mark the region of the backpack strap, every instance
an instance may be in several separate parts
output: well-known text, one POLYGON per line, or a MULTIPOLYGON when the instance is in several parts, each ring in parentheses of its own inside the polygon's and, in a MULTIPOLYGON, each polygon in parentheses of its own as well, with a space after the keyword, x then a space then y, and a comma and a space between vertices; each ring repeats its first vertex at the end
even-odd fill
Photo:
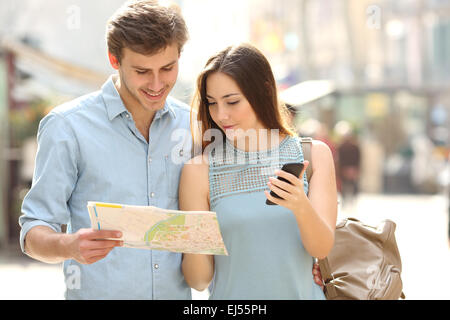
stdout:
POLYGON ((306 173, 308 182, 310 181, 312 174, 312 158, 311 153, 312 143, 313 139, 310 137, 301 137, 300 139, 305 160, 309 161, 309 164, 306 170, 306 173))
POLYGON ((331 268, 328 260, 326 256, 324 259, 318 259, 318 261, 317 261, 319 265, 322 278, 324 284, 330 283, 329 282, 334 279, 333 274, 332 276, 331 268))

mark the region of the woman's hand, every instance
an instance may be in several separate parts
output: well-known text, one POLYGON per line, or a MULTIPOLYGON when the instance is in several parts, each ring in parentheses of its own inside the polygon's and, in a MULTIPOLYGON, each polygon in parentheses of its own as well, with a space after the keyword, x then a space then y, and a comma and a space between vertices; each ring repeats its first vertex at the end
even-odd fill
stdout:
POLYGON ((303 246, 310 255, 319 259, 323 259, 328 255, 332 248, 334 243, 334 231, 336 222, 337 204, 334 169, 331 152, 327 146, 323 143, 317 145, 313 144, 312 153, 312 159, 317 164, 314 169, 309 184, 308 197, 304 191, 304 174, 310 162, 304 160, 304 167, 299 177, 281 170, 277 170, 275 174, 282 178, 286 179, 287 182, 272 178, 268 181, 269 189, 279 196, 281 199, 274 197, 266 190, 265 193, 267 199, 290 210, 293 214, 296 220, 300 233, 303 246))
POLYGON ((314 281, 316 284, 320 286, 322 290, 324 290, 324 286, 320 270, 319 265, 318 263, 314 263, 312 273, 313 273, 314 281))
POLYGON ((290 184, 279 179, 270 176, 269 180, 268 185, 271 191, 272 191, 282 198, 282 199, 277 198, 272 196, 268 191, 265 191, 266 197, 271 201, 276 204, 280 205, 294 212, 299 209, 307 198, 307 197, 304 191, 304 185, 303 178, 305 171, 309 164, 309 161, 304 161, 304 167, 299 177, 297 177, 287 172, 280 170, 275 171, 276 175, 285 179, 290 182, 290 184))

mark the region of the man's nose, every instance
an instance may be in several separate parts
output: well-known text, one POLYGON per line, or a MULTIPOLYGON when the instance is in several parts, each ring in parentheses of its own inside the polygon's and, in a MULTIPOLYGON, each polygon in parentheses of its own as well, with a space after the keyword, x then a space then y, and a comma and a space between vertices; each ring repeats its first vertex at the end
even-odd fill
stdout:
POLYGON ((157 93, 161 91, 164 87, 163 81, 159 75, 152 74, 150 77, 149 82, 147 86, 147 88, 155 93, 157 93))

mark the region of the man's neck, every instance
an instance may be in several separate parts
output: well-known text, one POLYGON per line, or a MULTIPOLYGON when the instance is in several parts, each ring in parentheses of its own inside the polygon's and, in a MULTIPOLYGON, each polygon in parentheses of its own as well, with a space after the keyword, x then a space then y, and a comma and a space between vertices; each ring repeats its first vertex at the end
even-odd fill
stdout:
POLYGON ((119 76, 113 76, 113 82, 123 102, 126 109, 131 113, 136 126, 143 136, 149 141, 149 129, 156 113, 156 111, 149 111, 144 109, 140 104, 129 92, 126 87, 122 85, 121 81, 119 76))

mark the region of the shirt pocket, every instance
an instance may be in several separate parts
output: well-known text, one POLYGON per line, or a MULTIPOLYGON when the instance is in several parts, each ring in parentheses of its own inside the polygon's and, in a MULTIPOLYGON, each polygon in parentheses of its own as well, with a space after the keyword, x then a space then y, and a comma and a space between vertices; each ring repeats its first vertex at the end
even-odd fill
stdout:
POLYGON ((167 194, 169 198, 173 198, 178 199, 178 194, 179 182, 182 168, 184 163, 180 157, 170 155, 165 155, 165 166, 167 182, 167 194))

